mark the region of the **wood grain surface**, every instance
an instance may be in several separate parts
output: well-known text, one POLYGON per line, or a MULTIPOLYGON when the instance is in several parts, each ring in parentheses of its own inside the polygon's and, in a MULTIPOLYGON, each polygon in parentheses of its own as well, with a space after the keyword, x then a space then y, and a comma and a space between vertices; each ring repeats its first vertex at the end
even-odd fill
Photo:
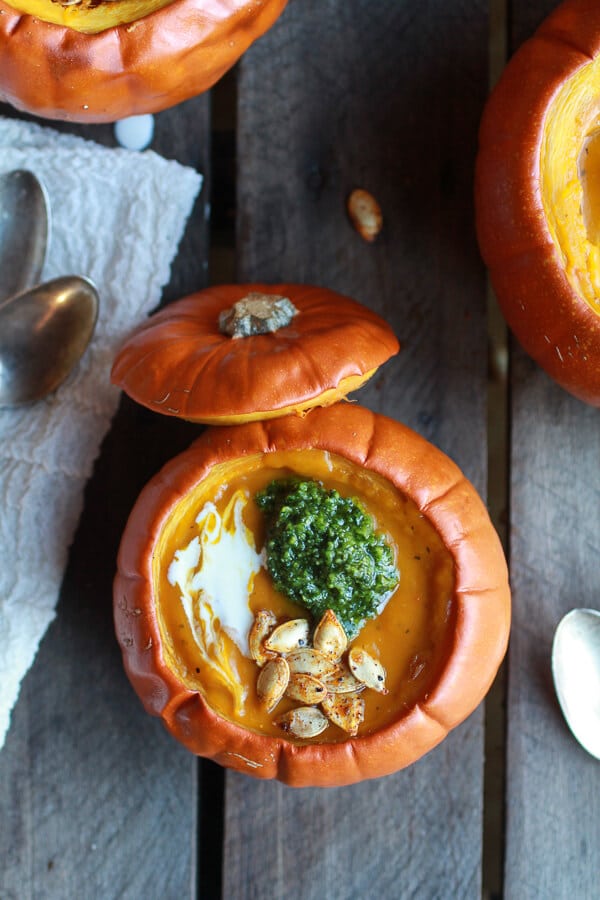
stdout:
MULTIPOLYGON (((0 754, 0 897, 4 900, 26 900, 40 897, 85 900, 104 898, 181 898, 196 894, 199 765, 164 732, 159 722, 148 717, 126 680, 112 626, 112 586, 118 542, 131 507, 143 485, 169 457, 190 444, 197 430, 182 423, 168 423, 123 399, 85 492, 85 507, 70 555, 56 616, 25 679, 4 749, 0 754)), ((204 96, 157 117, 154 150, 196 167, 208 178, 179 250, 164 298, 169 300, 203 285, 206 281, 207 241, 205 205, 210 187, 210 100, 204 96)), ((105 126, 55 126, 103 143, 113 144, 112 128, 105 126)))
MULTIPOLYGON (((513 623, 508 665, 508 714, 505 887, 506 899, 592 900, 600 895, 600 765, 574 741, 562 717, 553 689, 550 659, 553 633, 561 617, 575 606, 600 609, 600 571, 598 566, 600 491, 600 420, 597 410, 589 408, 560 389, 512 343, 511 416, 510 562, 513 593, 513 623)), ((521 4, 515 1, 511 5, 511 50, 516 48, 557 4, 546 0, 521 4)))
MULTIPOLYGON (((240 68, 238 115, 238 257, 240 278, 320 283, 355 297, 385 315, 404 345, 399 357, 381 369, 374 383, 356 395, 360 402, 409 424, 448 452, 482 491, 486 475, 485 408, 486 378, 485 281, 473 234, 472 173, 478 120, 487 88, 487 11, 484 3, 415 3, 381 0, 376 4, 356 1, 304 0, 292 2, 273 30, 245 56, 240 68), (366 244, 353 230, 345 214, 345 198, 355 186, 369 190, 382 204, 385 226, 375 245, 366 244)), ((412 768, 383 780, 335 790, 297 790, 227 774, 223 895, 228 898, 325 898, 479 897, 481 890, 481 851, 483 748, 481 709, 434 751, 412 768)))
MULTIPOLYGON (((393 325, 403 348, 355 398, 367 406, 403 421, 448 452, 485 497, 487 450, 486 279, 474 237, 472 183, 477 131, 488 82, 488 13, 509 26, 508 50, 514 50, 557 3, 508 0, 291 0, 280 20, 245 56, 225 90, 237 85, 236 173, 229 135, 218 131, 212 151, 223 189, 211 193, 211 95, 157 115, 153 150, 203 171, 206 179, 162 299, 165 304, 208 283, 208 203, 212 201, 212 233, 220 236, 235 216, 232 188, 237 183, 237 277, 242 280, 314 282, 349 294, 381 313, 393 325), (374 245, 363 242, 346 217, 345 200, 354 187, 369 189, 383 207, 384 228, 374 245)), ((153 414, 123 399, 89 484, 56 615, 23 686, 0 762, 0 900, 186 900, 280 900, 406 900, 451 900, 483 896, 484 715, 482 707, 418 764, 393 776, 347 788, 296 790, 230 773, 188 755, 145 713, 125 678, 112 627, 112 581, 119 538, 133 501, 153 473, 197 436, 198 428, 153 414)), ((576 745, 561 716, 551 682, 550 649, 555 624, 572 606, 599 606, 598 535, 600 432, 599 415, 560 391, 517 347, 511 344, 510 423, 510 554, 514 617, 508 664, 506 795, 494 817, 507 833, 493 833, 492 857, 504 856, 504 885, 495 885, 487 900, 597 900, 600 881, 600 789, 598 764, 576 745)), ((52 125, 110 145, 114 143, 111 127, 52 125)))

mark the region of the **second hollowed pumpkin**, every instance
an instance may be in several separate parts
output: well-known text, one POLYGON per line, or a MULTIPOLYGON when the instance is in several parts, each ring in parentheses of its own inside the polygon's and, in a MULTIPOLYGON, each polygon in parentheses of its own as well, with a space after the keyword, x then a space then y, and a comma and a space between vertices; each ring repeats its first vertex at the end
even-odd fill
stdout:
POLYGON ((544 21, 534 36, 515 53, 488 101, 481 125, 475 189, 478 238, 498 300, 508 323, 525 350, 565 389, 589 404, 600 406, 600 7, 592 0, 566 0, 544 21))

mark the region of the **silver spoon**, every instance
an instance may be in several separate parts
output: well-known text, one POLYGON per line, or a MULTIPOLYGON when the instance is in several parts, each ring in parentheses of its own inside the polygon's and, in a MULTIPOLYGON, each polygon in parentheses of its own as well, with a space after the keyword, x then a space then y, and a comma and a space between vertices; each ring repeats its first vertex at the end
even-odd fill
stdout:
POLYGON ((0 297, 5 298, 24 291, 39 281, 45 259, 48 241, 50 216, 48 199, 44 188, 33 172, 26 170, 17 170, 0 175, 0 297))
POLYGON ((76 276, 66 276, 49 281, 0 302, 0 406, 11 407, 41 399, 59 386, 82 355, 90 340, 96 323, 98 308, 98 296, 95 286, 88 279, 76 276))
POLYGON ((593 756, 600 760, 600 612, 594 609, 574 609, 563 617, 556 630, 552 650, 552 671, 558 699, 568 726, 579 743, 593 756))

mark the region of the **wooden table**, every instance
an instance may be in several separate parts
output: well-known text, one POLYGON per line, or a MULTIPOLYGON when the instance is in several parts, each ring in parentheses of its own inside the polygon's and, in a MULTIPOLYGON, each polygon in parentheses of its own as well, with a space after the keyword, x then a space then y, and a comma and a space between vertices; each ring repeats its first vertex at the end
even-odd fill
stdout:
MULTIPOLYGON (((474 236, 472 186, 477 129, 490 71, 488 4, 485 0, 418 2, 394 0, 292 0, 282 17, 217 90, 157 116, 154 150, 202 170, 207 178, 164 295, 165 303, 223 277, 250 280, 315 282, 349 294, 378 310, 393 324, 404 349, 359 396, 362 403, 409 424, 453 457, 485 497, 488 481, 497 496, 504 439, 508 450, 506 520, 514 601, 514 620, 508 662, 489 700, 435 750, 408 770, 378 781, 332 790, 295 790, 223 770, 186 753, 145 713, 125 678, 112 628, 111 587, 119 538, 133 501, 148 478, 197 434, 195 427, 155 416, 124 399, 88 485, 85 506, 66 572, 58 613, 24 682, 0 764, 0 898, 172 900, 189 897, 323 900, 480 897, 588 899, 600 896, 600 768, 570 737, 553 695, 549 658, 553 630, 562 614, 574 606, 599 606, 598 523, 600 424, 598 413, 566 395, 514 346, 510 347, 510 381, 491 384, 494 407, 488 418, 488 307, 486 277, 474 236), (357 185, 369 189, 382 203, 386 225, 377 243, 368 246, 353 231, 345 215, 345 197, 357 185), (235 215, 237 272, 227 272, 226 237, 235 215), (225 100, 236 89, 238 114, 230 127, 225 100), (233 136, 237 146, 237 204, 233 190, 233 136), (211 201, 213 252, 205 209, 211 201)), ((490 7, 501 39, 507 33, 509 54, 555 4, 549 0, 509 3, 490 7)), ((96 126, 69 129, 110 145, 112 128, 96 126)))

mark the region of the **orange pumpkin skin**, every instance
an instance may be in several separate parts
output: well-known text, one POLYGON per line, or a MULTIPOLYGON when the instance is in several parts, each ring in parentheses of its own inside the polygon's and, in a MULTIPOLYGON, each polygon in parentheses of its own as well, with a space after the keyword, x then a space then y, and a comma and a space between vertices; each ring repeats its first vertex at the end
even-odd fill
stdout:
POLYGON ((475 182, 476 225, 481 252, 506 321, 527 353, 562 387, 586 403, 600 406, 600 318, 570 284, 549 230, 540 192, 540 154, 546 117, 552 100, 566 81, 600 52, 600 5, 594 0, 566 0, 544 21, 534 36, 522 45, 509 62, 488 101, 481 122, 475 182))
POLYGON ((89 123, 111 122, 132 115, 158 112, 207 90, 233 65, 251 44, 271 26, 286 6, 287 0, 179 0, 139 20, 94 34, 84 34, 69 28, 48 23, 17 11, 0 0, 0 99, 19 109, 42 117, 89 123))
POLYGON ((399 350, 398 341, 386 322, 362 304, 325 288, 286 284, 268 285, 217 285, 173 303, 144 322, 127 340, 116 356, 112 370, 112 380, 137 402, 157 412, 204 423, 231 424, 227 419, 268 418, 318 404, 329 394, 331 403, 344 379, 364 379, 399 350), (219 313, 252 292, 286 296, 299 310, 289 324, 273 333, 234 339, 218 331, 219 313))
POLYGON ((128 676, 148 712, 161 717, 169 732, 192 752, 259 778, 276 778, 292 786, 337 786, 389 774, 410 764, 436 745, 479 704, 492 682, 507 645, 510 615, 510 597, 506 566, 500 543, 478 494, 450 459, 407 427, 359 406, 338 404, 328 409, 316 409, 304 418, 290 416, 269 422, 208 429, 188 450, 167 464, 146 486, 135 505, 122 538, 114 587, 114 614, 116 631, 128 676), (162 528, 176 502, 209 473, 213 465, 255 453, 314 448, 330 451, 382 475, 413 500, 438 531, 456 564, 455 598, 456 622, 450 654, 439 680, 424 700, 389 726, 371 734, 338 743, 300 745, 251 732, 213 712, 200 693, 187 689, 163 661, 152 579, 152 555, 162 528))

